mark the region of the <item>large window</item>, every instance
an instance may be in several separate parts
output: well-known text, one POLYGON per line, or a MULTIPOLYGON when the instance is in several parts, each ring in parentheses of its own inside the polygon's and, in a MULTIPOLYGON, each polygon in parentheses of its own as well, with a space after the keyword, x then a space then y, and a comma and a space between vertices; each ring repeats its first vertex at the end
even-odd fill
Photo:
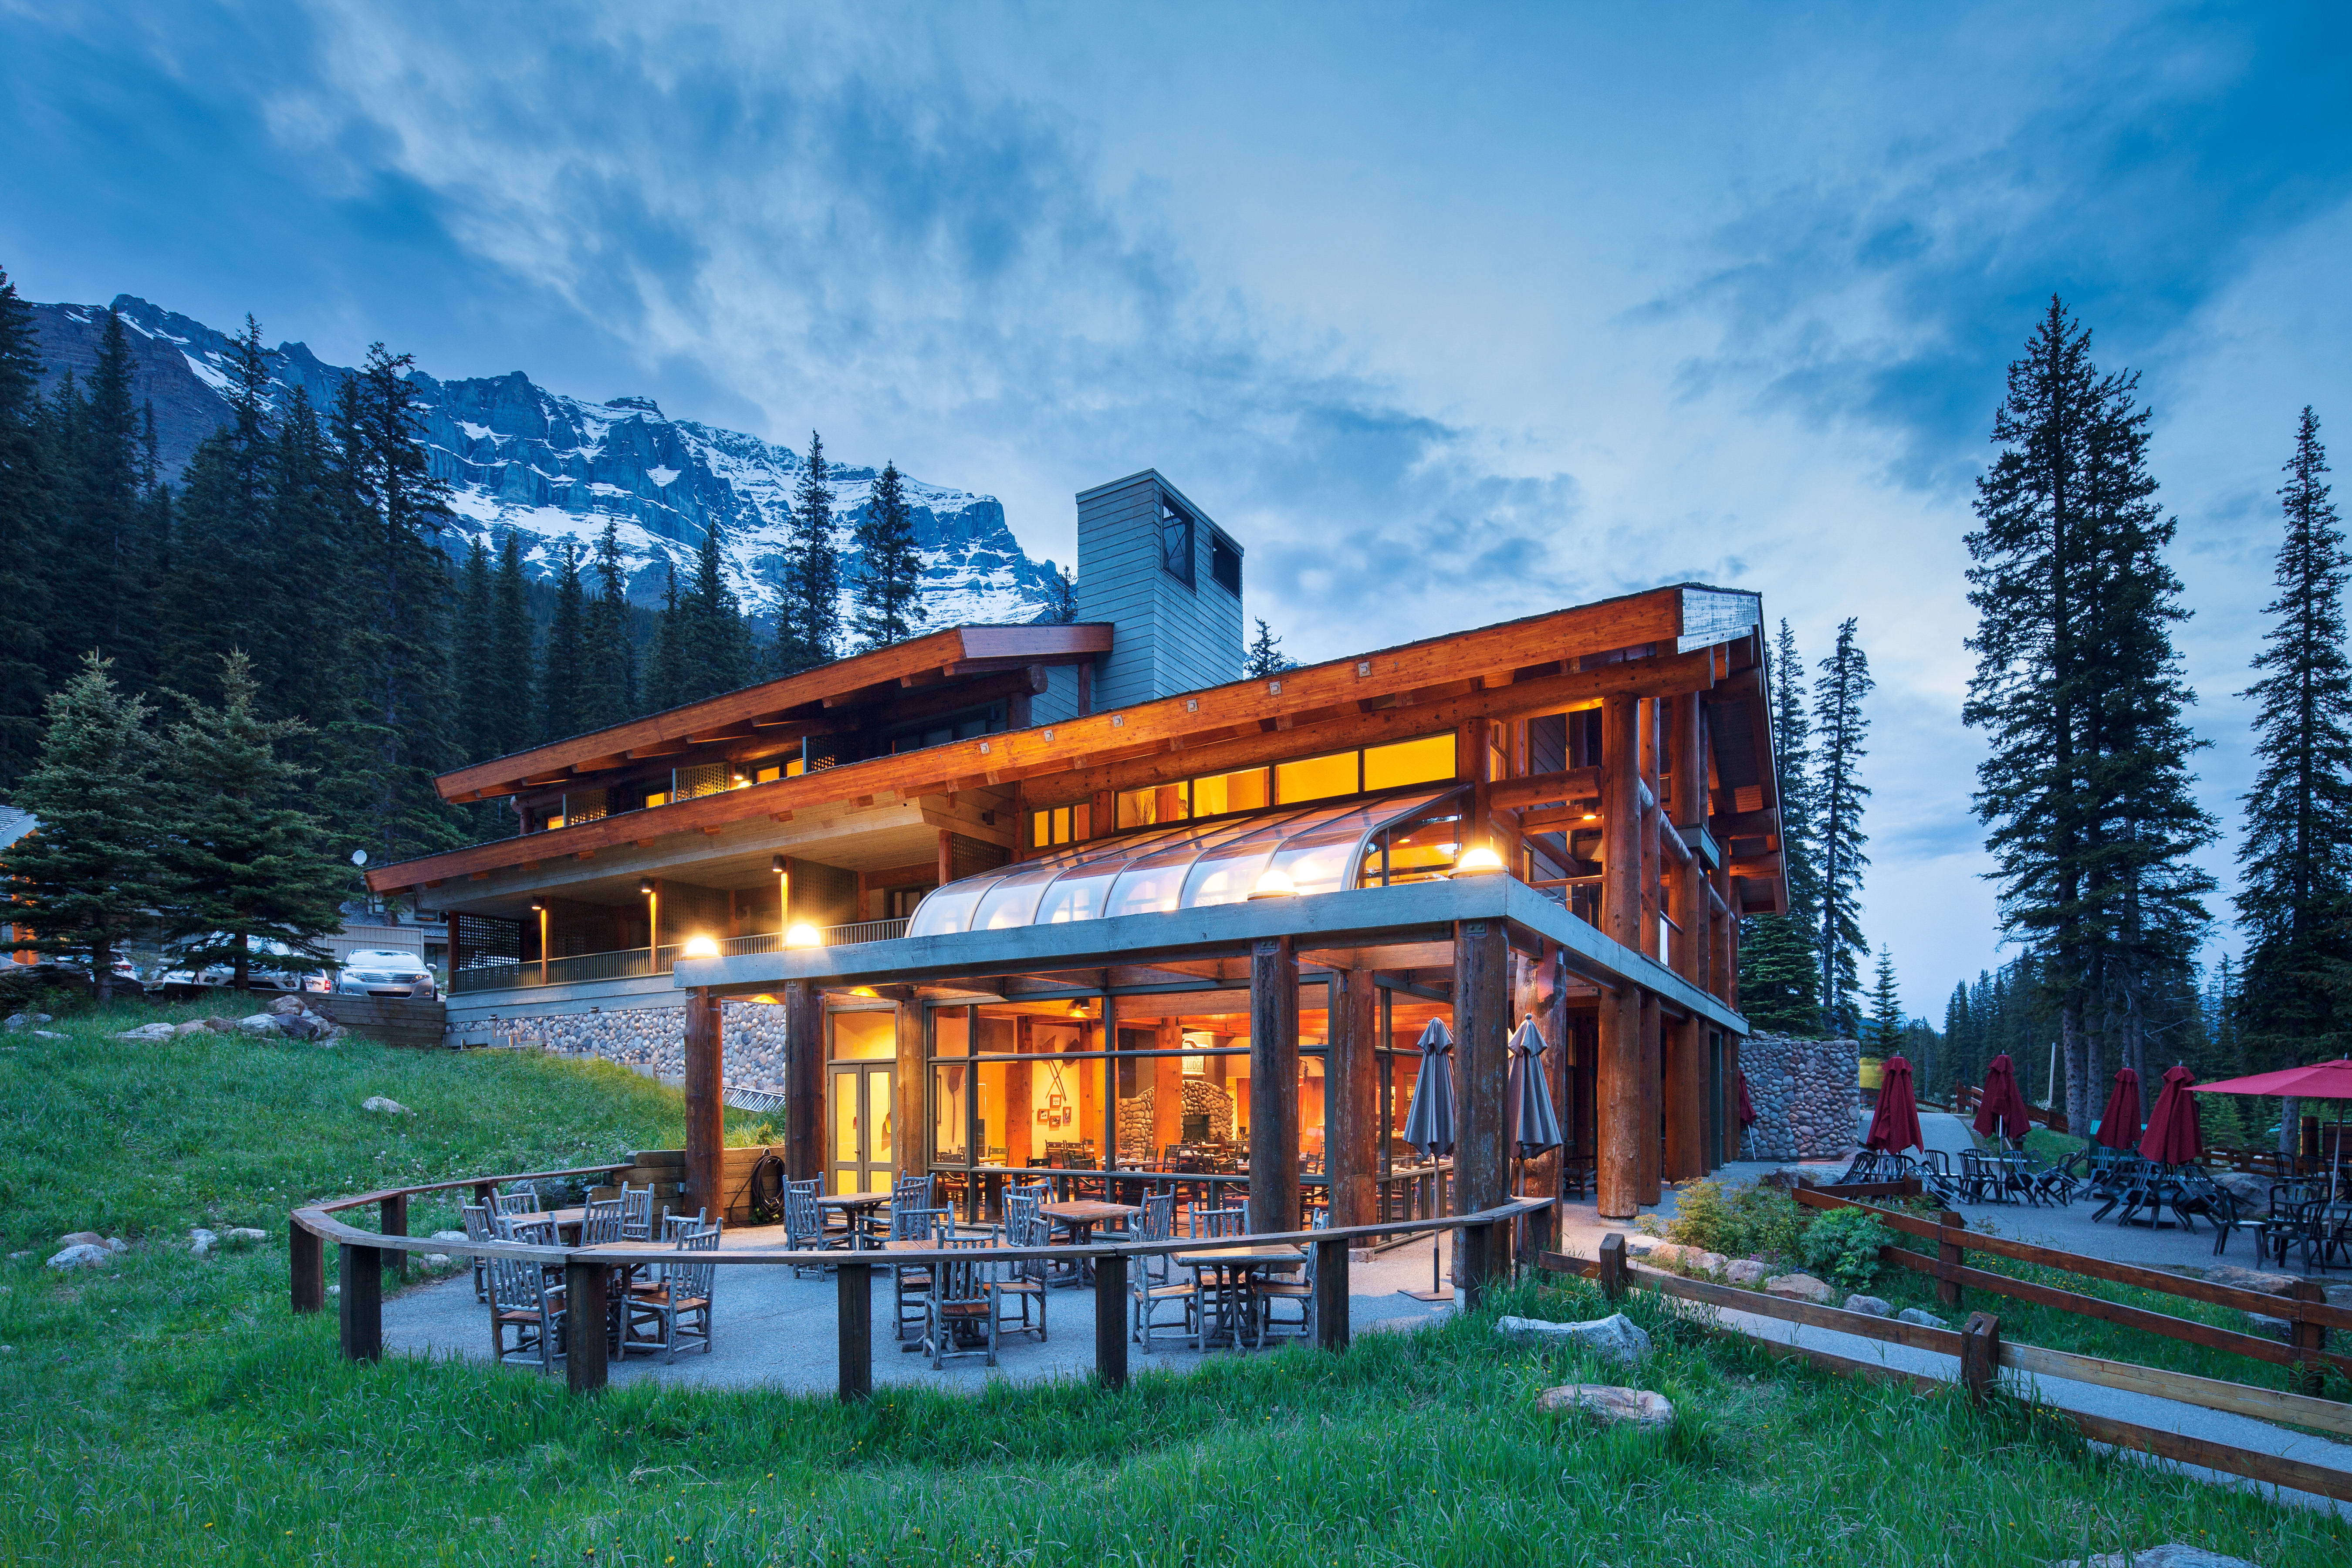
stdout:
POLYGON ((1256 810, 1270 805, 1297 805, 1419 784, 1448 781, 1455 777, 1454 736, 1448 732, 1381 746, 1213 774, 1120 792, 1115 797, 1115 826, 1121 830, 1256 810))
POLYGON ((1238 597, 1242 592, 1242 557, 1238 547, 1213 529, 1211 536, 1212 576, 1216 583, 1238 597))
POLYGON ((1167 572, 1190 586, 1195 584, 1194 553, 1194 520, 1188 511, 1163 495, 1160 500, 1160 528, 1163 565, 1167 572))

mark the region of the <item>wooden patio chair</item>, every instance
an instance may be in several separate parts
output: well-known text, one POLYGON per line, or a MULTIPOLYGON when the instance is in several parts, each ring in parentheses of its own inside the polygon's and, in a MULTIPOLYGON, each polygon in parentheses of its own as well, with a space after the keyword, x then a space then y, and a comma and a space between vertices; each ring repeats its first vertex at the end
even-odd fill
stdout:
MULTIPOLYGON (((461 1217, 468 1242, 487 1242, 493 1239, 488 1205, 461 1205, 461 1217)), ((489 1300, 489 1282, 487 1258, 478 1256, 471 1259, 475 1290, 478 1303, 489 1300)))
MULTIPOLYGON (((1255 1278, 1253 1292, 1256 1310, 1256 1341, 1261 1349, 1268 1337, 1307 1339, 1313 1335, 1317 1250, 1311 1244, 1307 1250, 1304 1266, 1298 1275, 1260 1274, 1255 1278), (1286 1321, 1276 1316, 1276 1308, 1286 1305, 1296 1308, 1296 1318, 1286 1321)), ((1309 1229, 1323 1230, 1328 1227, 1328 1210, 1316 1214, 1309 1229)))
POLYGON ((521 1258, 494 1258, 488 1260, 490 1266, 494 1362, 503 1365, 536 1363, 543 1373, 551 1373, 556 1364, 565 1359, 563 1338, 566 1319, 562 1287, 551 1284, 541 1266, 521 1258))
POLYGON ((984 1354, 986 1366, 996 1365, 998 1331, 996 1266, 985 1255, 995 1247, 992 1237, 948 1237, 940 1244, 945 1251, 971 1253, 969 1258, 958 1258, 932 1266, 931 1289, 926 1299, 924 1334, 921 1346, 934 1370, 941 1369, 948 1359, 984 1354), (981 1336, 982 1345, 956 1346, 958 1333, 981 1336))
MULTIPOLYGON (((790 1183, 784 1193, 786 1244, 790 1250, 819 1253, 844 1249, 849 1239, 846 1233, 829 1229, 824 1223, 813 1183, 790 1183)), ((796 1279, 812 1268, 821 1275, 832 1265, 819 1262, 803 1264, 796 1261, 792 1266, 796 1279)))
MULTIPOLYGON (((930 1290, 929 1265, 916 1263, 893 1266, 896 1310, 896 1335, 904 1341, 911 1328, 919 1338, 925 1320, 925 1300, 930 1290)), ((891 1212, 891 1241, 935 1241, 953 1234, 954 1216, 952 1210, 894 1206, 891 1212)))
POLYGON ((625 1182, 621 1185, 622 1217, 620 1240, 649 1241, 655 1238, 654 1192, 650 1182, 641 1189, 634 1188, 625 1182))
POLYGON ((625 1200, 617 1197, 610 1200, 591 1201, 585 1205, 580 1243, 584 1247, 616 1243, 625 1239, 623 1233, 625 1200))
POLYGON ((493 1213, 499 1215, 513 1215, 541 1211, 541 1201, 535 1185, 529 1184, 510 1184, 506 1193, 493 1195, 491 1205, 493 1213))
POLYGON ((711 1309, 717 1267, 709 1258, 719 1248, 720 1226, 711 1226, 677 1238, 677 1258, 663 1263, 654 1291, 627 1297, 620 1350, 624 1360, 630 1350, 662 1350, 665 1362, 672 1362, 681 1343, 698 1344, 706 1354, 712 1347, 711 1309))
MULTIPOLYGON (((1195 1311, 1196 1289, 1192 1281, 1173 1279, 1170 1256, 1162 1253, 1130 1259, 1130 1338, 1139 1342, 1147 1354, 1153 1352, 1155 1331, 1175 1327, 1197 1347, 1199 1339, 1195 1311), (1181 1326, 1160 1322, 1156 1313, 1164 1306, 1173 1304, 1181 1310, 1181 1326)), ((1147 1196, 1130 1239, 1148 1243, 1174 1240, 1174 1194, 1147 1196)))

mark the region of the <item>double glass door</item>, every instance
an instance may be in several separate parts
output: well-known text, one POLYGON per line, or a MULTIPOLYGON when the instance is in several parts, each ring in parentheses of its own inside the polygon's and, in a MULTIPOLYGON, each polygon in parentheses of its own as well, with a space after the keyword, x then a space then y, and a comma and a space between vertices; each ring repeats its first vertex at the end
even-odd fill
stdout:
POLYGON ((835 1063, 830 1068, 831 1173, 830 1192, 840 1194, 889 1192, 892 1187, 894 1155, 895 1067, 890 1061, 835 1063))

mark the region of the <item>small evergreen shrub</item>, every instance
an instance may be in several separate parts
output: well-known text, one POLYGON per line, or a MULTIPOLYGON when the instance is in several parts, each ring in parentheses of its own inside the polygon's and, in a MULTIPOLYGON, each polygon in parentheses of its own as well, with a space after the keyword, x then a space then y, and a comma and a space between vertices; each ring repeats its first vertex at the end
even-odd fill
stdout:
POLYGON ((1803 1234, 1800 1254, 1811 1270, 1830 1281, 1855 1289, 1868 1285, 1875 1279, 1879 1267, 1878 1249, 1895 1241, 1894 1234, 1871 1215, 1862 1209, 1845 1208, 1820 1214, 1803 1234))
POLYGON ((1713 1178, 1690 1183, 1678 1190, 1675 1216, 1666 1230, 1671 1240, 1734 1257, 1778 1255, 1794 1257, 1811 1214, 1781 1191, 1752 1184, 1733 1185, 1713 1178))

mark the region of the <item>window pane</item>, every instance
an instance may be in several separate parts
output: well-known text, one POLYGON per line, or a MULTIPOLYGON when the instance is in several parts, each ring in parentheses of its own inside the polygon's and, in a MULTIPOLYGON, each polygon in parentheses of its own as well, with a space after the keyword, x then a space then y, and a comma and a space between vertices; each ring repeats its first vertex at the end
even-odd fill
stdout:
POLYGON ((1359 788, 1359 752, 1350 752, 1275 765, 1275 799, 1282 805, 1356 794, 1359 788))
POLYGON ((1119 830, 1185 820, 1188 816, 1189 788, 1185 781, 1173 784, 1145 787, 1121 792, 1116 797, 1116 823, 1119 830))
POLYGON ((962 1065, 944 1065, 934 1067, 932 1158, 936 1163, 961 1164, 967 1163, 968 1093, 971 1081, 971 1068, 962 1065))
POLYGON ((856 1013, 837 1013, 831 1016, 834 1037, 834 1059, 837 1061, 869 1059, 889 1059, 896 1054, 894 1013, 878 1011, 856 1013))
POLYGON ((969 1009, 961 1007, 934 1009, 931 1015, 933 1032, 932 1052, 939 1056, 962 1056, 970 1054, 971 1036, 969 1009))
POLYGON ((1195 816, 1207 816, 1262 808, 1268 804, 1269 770, 1260 767, 1200 778, 1192 782, 1192 794, 1195 816))
POLYGON ((1364 789, 1374 790, 1415 784, 1447 781, 1455 778, 1455 737, 1451 732, 1368 749, 1363 753, 1364 789))

